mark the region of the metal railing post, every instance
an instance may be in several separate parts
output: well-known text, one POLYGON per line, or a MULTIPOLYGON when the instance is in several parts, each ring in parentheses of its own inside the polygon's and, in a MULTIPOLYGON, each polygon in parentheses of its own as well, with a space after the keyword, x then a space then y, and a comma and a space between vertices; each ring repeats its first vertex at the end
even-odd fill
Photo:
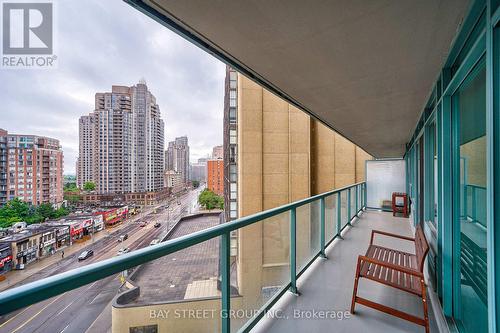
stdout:
POLYGON ((222 333, 230 333, 230 267, 230 234, 231 233, 227 232, 221 235, 221 292, 222 296, 221 301, 222 319, 222 333))
POLYGON ((363 209, 366 209, 367 203, 367 188, 366 181, 363 185, 363 209))
POLYGON ((351 214, 351 188, 349 188, 347 194, 347 224, 351 224, 352 215, 351 214))
POLYGON ((325 249, 325 199, 323 196, 320 200, 320 255, 322 258, 326 258, 325 249))
POLYGON ((341 227, 342 229, 341 222, 341 192, 338 192, 337 195, 337 234, 340 239, 342 239, 341 232, 341 227))
MULTIPOLYGON (((471 217, 473 221, 477 221, 476 214, 477 214, 476 207, 476 188, 477 187, 473 186, 471 188, 471 217)), ((466 191, 466 197, 467 195, 467 189, 466 191)), ((466 213, 465 215, 467 215, 466 213)), ((467 211, 467 208, 466 209, 467 211)))
POLYGON ((290 287, 290 291, 295 294, 298 294, 296 283, 296 276, 297 278, 296 269, 296 209, 294 206, 290 211, 290 278, 291 282, 290 287))
POLYGON ((355 215, 357 216, 359 212, 358 207, 359 207, 358 204, 359 197, 358 192, 358 185, 356 185, 355 190, 355 215))

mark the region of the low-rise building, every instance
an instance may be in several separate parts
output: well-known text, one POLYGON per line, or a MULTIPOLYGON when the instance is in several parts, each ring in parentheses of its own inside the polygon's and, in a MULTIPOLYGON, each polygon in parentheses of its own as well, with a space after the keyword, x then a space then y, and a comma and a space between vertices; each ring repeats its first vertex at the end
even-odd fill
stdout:
POLYGON ((16 269, 23 269, 27 265, 37 260, 38 258, 39 235, 41 232, 40 230, 36 230, 24 229, 22 231, 8 235, 8 236, 1 239, 0 242, 5 243, 9 243, 11 248, 13 264, 16 269))
POLYGON ((58 226, 54 226, 56 234, 56 248, 59 249, 70 245, 70 229, 69 225, 56 225, 58 226))
POLYGON ((0 243, 0 275, 9 271, 12 269, 12 265, 13 261, 11 245, 11 244, 6 242, 4 243, 0 243))
MULTIPOLYGON (((130 274, 122 292, 113 300, 112 317, 112 332, 145 332, 147 327, 152 332, 193 332, 220 331, 219 322, 217 315, 203 320, 194 320, 188 316, 179 316, 172 320, 160 320, 150 315, 160 310, 172 313, 200 309, 212 313, 220 313, 220 285, 218 277, 220 273, 219 242, 216 237, 201 244, 187 248, 176 253, 159 258, 154 262, 144 264, 130 274)), ((218 225, 221 220, 220 213, 214 212, 190 215, 182 218, 174 227, 165 240, 174 239, 198 231, 218 225)), ((231 291, 231 304, 237 308, 240 298, 232 280, 231 291)))
POLYGON ((113 194, 83 193, 77 193, 73 194, 77 206, 79 203, 83 206, 95 205, 101 207, 114 207, 118 205, 131 204, 145 206, 157 204, 167 199, 170 193, 168 189, 166 188, 161 190, 150 192, 137 192, 113 194))
POLYGON ((183 190, 185 186, 185 184, 182 177, 183 177, 181 173, 173 170, 166 170, 164 173, 164 186, 169 189, 169 190, 171 194, 176 194, 183 190))
POLYGON ((55 228, 50 227, 46 228, 43 228, 46 230, 39 234, 39 252, 38 257, 42 257, 55 253, 57 244, 56 243, 56 232, 55 228))

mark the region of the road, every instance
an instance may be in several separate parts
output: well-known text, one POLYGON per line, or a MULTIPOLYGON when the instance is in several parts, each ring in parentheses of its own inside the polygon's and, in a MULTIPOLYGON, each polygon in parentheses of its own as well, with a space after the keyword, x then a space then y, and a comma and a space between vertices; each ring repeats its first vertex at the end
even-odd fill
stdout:
MULTIPOLYGON (((85 332, 93 323, 117 293, 120 287, 120 275, 114 275, 33 305, 9 314, 0 318, 0 333, 22 333, 26 332, 55 333, 68 332, 72 333, 85 332)), ((115 256, 118 250, 123 247, 127 247, 132 250, 148 246, 152 239, 163 237, 178 219, 179 218, 197 210, 197 196, 200 190, 194 190, 182 195, 179 199, 180 205, 175 201, 171 203, 169 208, 162 207, 156 209, 156 213, 152 210, 136 221, 125 226, 120 230, 90 245, 86 249, 93 249, 95 255, 82 262, 78 262, 76 254, 67 257, 57 263, 47 267, 22 282, 22 284, 60 273, 115 256), (123 243, 117 242, 118 237, 126 232, 130 237, 123 243), (161 222, 160 228, 153 228, 156 222, 161 222), (146 226, 140 227, 146 221, 146 226)), ((109 330, 111 326, 111 317, 107 327, 103 327, 102 332, 109 330)))

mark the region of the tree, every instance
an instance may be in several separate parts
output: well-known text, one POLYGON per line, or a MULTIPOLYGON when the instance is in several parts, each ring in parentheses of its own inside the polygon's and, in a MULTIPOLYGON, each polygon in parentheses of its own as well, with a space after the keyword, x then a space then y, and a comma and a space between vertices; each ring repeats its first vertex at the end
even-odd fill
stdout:
POLYGON ((60 217, 69 214, 69 210, 63 207, 55 210, 51 204, 45 203, 38 206, 32 206, 16 198, 9 201, 4 207, 0 208, 0 228, 6 228, 12 226, 15 222, 19 222, 23 221, 29 224, 43 222, 47 219, 59 218, 60 217))
POLYGON ((200 182, 196 180, 193 180, 192 183, 193 188, 198 188, 200 184, 200 182))
POLYGON ((198 198, 198 201, 200 205, 201 205, 206 208, 205 209, 209 210, 217 208, 219 209, 223 209, 224 207, 224 201, 222 197, 207 189, 204 189, 200 194, 198 198))
POLYGON ((54 209, 51 204, 45 203, 43 203, 38 206, 36 210, 36 214, 42 217, 43 219, 44 220, 48 218, 53 218, 54 214, 54 209))
POLYGON ((0 208, 0 227, 10 227, 13 223, 23 221, 30 215, 30 208, 28 204, 24 202, 17 198, 14 198, 8 202, 4 207, 0 208))
POLYGON ((96 189, 96 186, 94 182, 86 182, 85 184, 84 182, 83 189, 88 192, 93 191, 96 189))
POLYGON ((79 190, 77 186, 76 187, 76 183, 68 183, 64 185, 64 192, 79 192, 79 190))

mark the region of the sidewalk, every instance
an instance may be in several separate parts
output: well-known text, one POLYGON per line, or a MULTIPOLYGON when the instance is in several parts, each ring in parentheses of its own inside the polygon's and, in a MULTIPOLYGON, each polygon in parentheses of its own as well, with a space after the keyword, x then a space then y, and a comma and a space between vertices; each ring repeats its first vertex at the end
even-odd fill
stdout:
POLYGON ((139 214, 132 217, 115 227, 105 229, 95 234, 92 242, 91 238, 84 242, 78 243, 74 243, 70 246, 58 249, 56 253, 38 260, 37 261, 26 266, 25 270, 13 270, 6 273, 4 275, 6 279, 0 282, 0 291, 5 290, 48 267, 61 261, 62 257, 61 253, 63 250, 65 254, 65 258, 82 251, 82 249, 93 243, 111 235, 115 232, 120 230, 125 226, 136 221, 138 219, 147 216, 154 208, 148 208, 148 209, 139 214))

